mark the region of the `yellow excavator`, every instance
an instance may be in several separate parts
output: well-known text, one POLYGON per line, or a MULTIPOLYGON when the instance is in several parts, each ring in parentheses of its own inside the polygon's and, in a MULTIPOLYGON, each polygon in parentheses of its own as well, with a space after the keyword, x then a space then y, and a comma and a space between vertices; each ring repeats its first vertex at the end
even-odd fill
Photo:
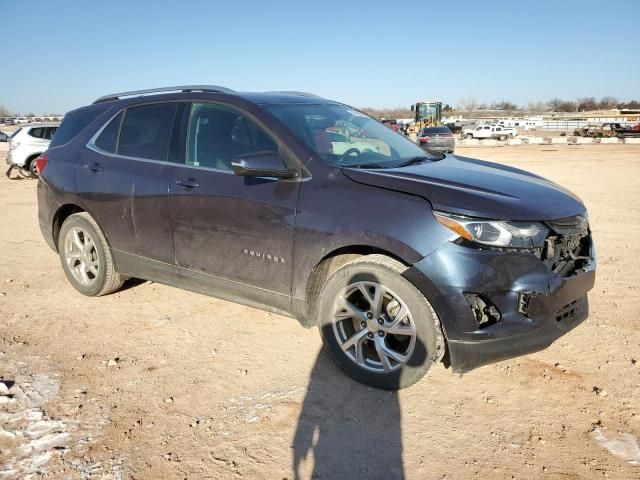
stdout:
POLYGON ((414 112, 414 122, 409 126, 408 131, 409 135, 413 134, 418 135, 422 128, 441 125, 442 119, 442 102, 436 101, 419 101, 412 105, 410 110, 414 112))

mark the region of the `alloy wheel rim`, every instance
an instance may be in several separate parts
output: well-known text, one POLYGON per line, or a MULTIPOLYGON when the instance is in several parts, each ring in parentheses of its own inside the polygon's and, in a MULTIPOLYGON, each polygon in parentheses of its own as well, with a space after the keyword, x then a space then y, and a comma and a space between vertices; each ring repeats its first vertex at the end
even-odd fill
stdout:
POLYGON ((69 270, 74 279, 83 286, 92 286, 97 280, 100 267, 98 254, 93 240, 89 234, 84 230, 75 226, 67 232, 64 244, 64 257, 69 270))
POLYGON ((367 370, 380 373, 388 373, 403 367, 411 357, 416 344, 416 329, 411 313, 403 300, 387 287, 375 282, 361 281, 348 285, 335 300, 332 313, 333 332, 343 353, 358 366, 367 370))

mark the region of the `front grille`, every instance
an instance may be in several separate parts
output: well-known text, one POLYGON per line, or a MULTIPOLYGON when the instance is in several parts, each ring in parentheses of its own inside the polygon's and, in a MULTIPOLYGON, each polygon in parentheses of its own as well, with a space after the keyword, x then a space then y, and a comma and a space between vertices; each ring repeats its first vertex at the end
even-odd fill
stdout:
POLYGON ((547 222, 548 226, 553 229, 553 233, 546 239, 542 253, 541 258, 550 270, 562 276, 570 276, 586 266, 590 260, 590 235, 588 227, 588 223, 585 216, 579 215, 558 220, 547 222))

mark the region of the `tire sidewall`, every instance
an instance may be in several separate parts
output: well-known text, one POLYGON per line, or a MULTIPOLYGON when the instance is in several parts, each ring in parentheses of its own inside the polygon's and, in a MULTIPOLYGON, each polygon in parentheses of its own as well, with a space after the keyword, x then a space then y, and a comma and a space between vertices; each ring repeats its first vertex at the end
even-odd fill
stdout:
POLYGON ((84 295, 91 296, 95 296, 100 293, 106 282, 106 257, 101 236, 101 232, 97 231, 93 224, 80 215, 75 214, 67 218, 64 222, 61 228, 58 240, 58 250, 63 269, 68 280, 74 288, 84 295), (93 241, 99 261, 98 277, 96 282, 88 286, 83 285, 76 281, 70 271, 64 256, 64 244, 67 233, 74 227, 80 228, 88 233, 93 241))
POLYGON ((426 299, 412 284, 397 272, 376 263, 358 262, 354 264, 347 264, 336 271, 326 282, 319 296, 317 323, 325 346, 338 366, 359 382, 379 388, 393 390, 409 386, 421 379, 429 370, 439 355, 436 328, 437 322, 426 299), (411 313, 416 329, 416 343, 411 357, 405 366, 388 373, 368 371, 357 365, 343 352, 333 331, 332 317, 334 302, 337 297, 346 286, 358 281, 370 281, 382 284, 403 300, 411 313))

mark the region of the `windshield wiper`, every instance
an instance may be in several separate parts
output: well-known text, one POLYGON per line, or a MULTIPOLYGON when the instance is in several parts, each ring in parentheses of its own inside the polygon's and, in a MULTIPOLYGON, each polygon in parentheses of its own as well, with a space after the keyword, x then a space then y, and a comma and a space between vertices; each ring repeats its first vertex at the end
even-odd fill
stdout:
POLYGON ((362 164, 348 165, 347 168, 363 168, 367 169, 386 168, 390 168, 380 163, 364 163, 362 164))
POLYGON ((434 159, 426 156, 419 156, 410 159, 394 167, 397 168, 404 167, 418 164, 433 160, 434 159))

